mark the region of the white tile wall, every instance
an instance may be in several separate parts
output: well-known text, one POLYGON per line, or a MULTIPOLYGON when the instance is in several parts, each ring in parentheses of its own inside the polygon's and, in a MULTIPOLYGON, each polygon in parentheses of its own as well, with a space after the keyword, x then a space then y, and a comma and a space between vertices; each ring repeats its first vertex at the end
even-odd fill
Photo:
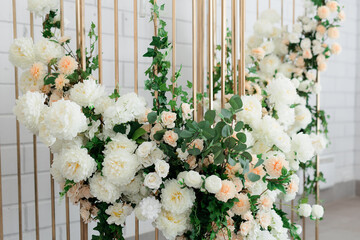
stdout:
MULTIPOLYGON (((330 136, 332 144, 325 153, 334 155, 337 172, 335 182, 349 181, 355 178, 360 180, 360 175, 356 174, 360 168, 360 159, 354 156, 360 152, 360 131, 357 124, 360 124, 360 85, 356 81, 360 76, 357 70, 360 59, 357 54, 360 25, 357 16, 359 1, 351 0, 341 0, 346 7, 347 19, 341 31, 341 37, 339 41, 343 46, 343 53, 331 59, 326 73, 322 74, 322 105, 331 116, 329 122, 330 136)), ((8 61, 8 48, 12 40, 12 29, 11 0, 1 1, 0 14, 0 27, 2 34, 0 49, 0 97, 1 101, 0 114, 0 141, 1 145, 4 212, 6 240, 18 239, 16 156, 15 118, 12 114, 12 107, 14 103, 14 69, 8 61)), ((24 239, 35 239, 33 168, 33 162, 32 135, 21 127, 21 161, 23 205, 23 215, 24 239)), ((120 80, 121 92, 131 91, 133 87, 133 28, 132 1, 126 0, 119 0, 120 80)), ((191 0, 177 1, 177 66, 183 65, 182 77, 180 81, 184 83, 191 78, 191 0)), ((38 166, 41 239, 49 239, 51 232, 49 172, 49 153, 45 146, 38 143, 38 166)), ((105 0, 102 7, 103 21, 104 83, 110 89, 114 86, 113 17, 113 1, 105 0)), ((148 15, 139 19, 139 86, 143 89, 145 77, 143 73, 148 66, 149 60, 142 57, 145 52, 153 31, 148 15)), ((17 0, 18 36, 29 36, 29 28, 28 23, 29 15, 26 9, 26 0, 17 0)), ((57 198, 56 203, 57 239, 65 239, 65 217, 64 202, 57 198)), ((66 34, 75 37, 74 0, 65 0, 65 16, 70 22, 67 27, 66 34)), ((252 30, 252 26, 256 19, 256 1, 247 0, 247 36, 252 30)), ((86 24, 88 28, 91 21, 97 22, 96 13, 96 0, 86 0, 86 24)), ((72 239, 79 239, 77 206, 71 208, 71 229, 72 239)), ((292 1, 284 1, 284 14, 285 24, 290 24, 292 16, 292 1)), ((171 0, 162 0, 166 5, 165 19, 171 21, 171 0)), ((41 26, 41 19, 35 19, 35 39, 39 39, 41 26)), ((133 220, 129 220, 126 235, 133 235, 133 220)), ((260 12, 268 7, 268 0, 260 0, 260 12)), ((280 10, 280 0, 272 0, 272 8, 280 10)), ((297 16, 302 13, 301 1, 296 1, 297 16)), ((150 100, 150 94, 140 89, 141 94, 150 100)), ((148 231, 152 228, 149 224, 142 227, 142 231, 148 231)), ((172 30, 169 23, 168 27, 170 39, 172 30)), ((230 1, 228 1, 228 15, 230 12, 230 1)), ((220 9, 217 18, 220 23, 220 9)), ((148 4, 146 8, 148 12, 150 8, 148 4)))

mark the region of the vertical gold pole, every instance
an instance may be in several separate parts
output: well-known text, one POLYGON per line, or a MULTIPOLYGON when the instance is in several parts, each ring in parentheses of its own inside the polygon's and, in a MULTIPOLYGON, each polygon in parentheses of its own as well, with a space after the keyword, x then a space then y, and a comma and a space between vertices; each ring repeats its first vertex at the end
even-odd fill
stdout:
POLYGON ((238 83, 238 94, 241 96, 245 95, 245 24, 246 0, 240 0, 240 50, 240 59, 238 64, 239 68, 238 83))
POLYGON ((1 144, 0 146, 0 240, 3 240, 4 239, 3 224, 3 211, 2 206, 3 208, 2 195, 2 178, 1 161, 1 144))
POLYGON ((60 0, 60 28, 61 36, 64 36, 64 0, 60 0))
POLYGON ((269 10, 271 7, 271 0, 269 0, 269 10))
MULTIPOLYGON (((36 238, 38 240, 39 240, 39 221, 38 194, 38 189, 37 162, 37 140, 36 135, 33 135, 33 154, 34 174, 34 187, 35 215, 36 238)), ((30 35, 33 40, 34 40, 34 22, 33 13, 30 13, 30 35)))
POLYGON ((258 20, 259 18, 259 0, 257 0, 256 7, 256 14, 258 20))
MULTIPOLYGON (((204 89, 204 48, 205 44, 204 31, 204 23, 205 21, 204 16, 205 4, 204 0, 198 0, 198 8, 197 6, 198 13, 197 32, 198 30, 197 47, 197 51, 198 61, 197 68, 198 66, 197 87, 197 93, 203 93, 204 89)), ((198 106, 198 112, 197 110, 198 118, 197 116, 198 121, 201 121, 203 116, 203 105, 198 103, 197 108, 198 106)))
MULTIPOLYGON (((172 77, 173 79, 172 90, 173 95, 176 87, 175 77, 176 71, 176 0, 172 0, 172 77)), ((176 97, 174 97, 173 100, 176 101, 176 97)))
POLYGON ((78 50, 80 47, 80 37, 81 33, 80 26, 80 1, 82 0, 76 0, 75 4, 76 18, 76 45, 78 50))
POLYGON ((226 0, 221 0, 221 107, 224 108, 225 104, 225 90, 226 66, 227 68, 226 63, 226 0))
POLYGON ((237 80, 236 82, 237 76, 237 37, 236 39, 237 33, 237 18, 236 14, 237 8, 236 0, 232 0, 232 39, 231 37, 232 45, 232 71, 233 89, 233 93, 236 94, 237 92, 237 80))
MULTIPOLYGON (((318 136, 320 133, 320 120, 319 116, 320 110, 320 93, 317 93, 316 96, 316 108, 318 115, 317 113, 316 124, 316 132, 318 136)), ((320 157, 318 153, 316 156, 316 177, 319 178, 320 174, 320 157)), ((320 188, 319 181, 317 181, 316 184, 316 204, 319 204, 320 202, 320 188)), ((319 221, 320 220, 316 219, 315 228, 315 240, 319 240, 319 221)), ((317 83, 320 84, 320 74, 318 70, 317 73, 317 83)))
MULTIPOLYGON (((21 183, 21 165, 20 144, 20 128, 18 120, 16 120, 16 130, 17 150, 17 171, 18 191, 18 213, 19 227, 18 225, 19 231, 19 240, 22 240, 22 204, 21 183)), ((13 39, 17 38, 17 29, 16 8, 16 0, 12 0, 13 20, 13 39)), ((18 69, 16 66, 14 70, 15 76, 15 96, 17 100, 19 96, 18 81, 18 69)))
POLYGON ((212 19, 212 25, 213 29, 212 30, 213 44, 212 56, 213 62, 213 66, 214 68, 217 64, 215 55, 217 47, 216 45, 217 43, 217 31, 216 29, 217 25, 217 20, 216 16, 217 12, 217 0, 209 0, 212 1, 212 6, 213 12, 212 19))
MULTIPOLYGON (((157 20, 157 16, 154 11, 153 15, 154 29, 154 36, 158 37, 158 29, 157 20)), ((154 96, 155 94, 156 104, 159 108, 158 92, 159 91, 155 91, 154 96)), ((158 73, 158 67, 156 64, 154 67, 154 74, 157 75, 158 73)), ((157 5, 157 0, 154 0, 154 5, 157 5)), ((155 231, 157 231, 156 229, 155 231)))
POLYGON ((119 92, 119 44, 118 21, 118 0, 114 0, 114 32, 115 50, 115 87, 119 92))
POLYGON ((295 23, 295 0, 293 0, 293 21, 292 19, 294 25, 295 23))
POLYGON ((214 50, 215 50, 214 46, 214 42, 216 35, 214 32, 214 2, 213 0, 209 0, 208 15, 208 68, 209 80, 208 85, 209 105, 209 109, 212 110, 213 108, 213 100, 214 96, 213 89, 213 82, 214 62, 214 50))
POLYGON ((159 231, 156 227, 155 232, 155 240, 159 240, 159 231))
POLYGON ((281 0, 281 25, 283 28, 284 18, 284 5, 283 0, 281 0))
POLYGON ((196 47, 196 0, 192 0, 192 61, 193 67, 192 71, 193 83, 193 100, 194 116, 194 120, 197 121, 197 96, 196 98, 197 92, 197 66, 196 59, 197 61, 196 55, 196 51, 195 53, 196 47))
MULTIPOLYGON (((293 12, 292 23, 295 24, 295 0, 293 0, 293 12)), ((295 211, 291 210, 291 221, 293 224, 294 220, 294 212, 295 211)), ((294 200, 292 200, 291 203, 291 209, 294 209, 294 200)))
MULTIPOLYGON (((52 225, 52 240, 55 240, 56 238, 56 230, 55 213, 55 191, 54 180, 50 174, 51 195, 51 213, 52 221, 51 219, 52 225)), ((52 165, 53 161, 53 155, 50 151, 50 166, 52 165)))
POLYGON ((138 29, 137 10, 137 4, 138 6, 137 0, 134 0, 133 3, 134 11, 133 15, 134 19, 134 89, 135 93, 138 93, 138 29))
MULTIPOLYGON (((303 229, 302 228, 303 239, 301 240, 305 240, 306 238, 306 221, 305 217, 302 217, 302 227, 303 229)), ((305 168, 303 171, 303 197, 305 197, 305 187, 306 179, 305 168)))
POLYGON ((103 81, 102 77, 103 75, 102 56, 103 58, 102 47, 102 18, 101 9, 102 3, 101 5, 101 0, 97 0, 97 4, 98 24, 98 61, 99 67, 98 74, 99 78, 99 82, 101 85, 103 81))

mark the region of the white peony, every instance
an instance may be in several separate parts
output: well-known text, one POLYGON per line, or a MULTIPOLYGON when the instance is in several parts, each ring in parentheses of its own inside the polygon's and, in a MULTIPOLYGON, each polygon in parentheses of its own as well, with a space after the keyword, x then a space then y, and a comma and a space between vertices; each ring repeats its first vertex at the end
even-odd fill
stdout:
POLYGON ((28 92, 23 95, 16 100, 15 105, 13 109, 13 112, 16 116, 19 122, 25 125, 26 128, 35 134, 39 131, 39 126, 41 118, 41 114, 46 107, 44 104, 46 97, 44 94, 37 92, 28 92))
POLYGON ((75 137, 80 133, 86 130, 88 126, 87 125, 86 117, 82 112, 81 107, 75 103, 68 100, 61 99, 53 103, 47 112, 44 117, 44 122, 49 130, 50 134, 57 138, 66 140, 70 140, 75 137))
POLYGON ((124 225, 127 217, 128 216, 132 213, 133 209, 131 206, 123 203, 114 203, 114 204, 109 206, 104 212, 110 216, 107 220, 108 225, 109 224, 124 225))
POLYGON ((265 54, 266 55, 267 55, 273 52, 275 48, 275 46, 273 42, 272 41, 268 41, 263 43, 259 46, 264 50, 265 54))
POLYGON ((120 188, 109 181, 99 173, 96 173, 93 177, 89 179, 90 191, 92 195, 102 202, 111 203, 115 202, 120 196, 121 195, 120 188))
POLYGON ((301 45, 302 50, 310 49, 311 47, 311 40, 309 38, 305 38, 301 40, 300 47, 301 45))
POLYGON ((151 197, 144 198, 139 204, 135 210, 135 214, 137 218, 143 221, 147 220, 154 221, 159 215, 161 211, 161 204, 155 197, 151 196, 151 197))
POLYGON ((241 97, 243 104, 243 110, 237 113, 236 114, 236 119, 239 120, 243 121, 245 123, 252 125, 257 121, 261 119, 262 113, 262 108, 261 103, 258 98, 254 95, 250 96, 243 96, 241 97))
POLYGON ((309 217, 311 213, 312 209, 310 205, 308 204, 300 204, 298 209, 299 215, 305 217, 309 217))
POLYGON ((65 178, 63 176, 61 167, 62 163, 62 161, 60 160, 56 160, 58 155, 56 154, 55 153, 55 157, 50 169, 50 173, 53 178, 57 183, 61 184, 65 183, 65 178))
POLYGON ((290 105, 294 103, 297 97, 297 94, 296 89, 292 83, 290 79, 286 78, 281 74, 277 74, 275 79, 272 80, 268 85, 266 89, 266 90, 269 95, 269 101, 274 104, 286 104, 290 105))
POLYGON ((9 51, 9 60, 14 66, 19 67, 23 69, 29 68, 35 61, 36 57, 35 56, 34 46, 32 38, 18 38, 14 40, 14 41, 11 45, 9 51))
POLYGON ((211 175, 205 179, 205 189, 209 192, 215 194, 219 192, 221 190, 222 186, 222 181, 219 177, 215 175, 211 175))
POLYGON ((155 190, 159 188, 162 182, 162 180, 160 176, 155 172, 151 172, 145 176, 144 183, 145 186, 151 189, 153 189, 155 190))
POLYGON ((268 10, 263 11, 260 16, 260 19, 271 23, 278 23, 280 21, 280 17, 276 10, 270 9, 266 9, 268 10))
POLYGON ((195 194, 193 190, 189 188, 184 188, 174 179, 170 180, 168 180, 164 183, 165 187, 162 191, 161 197, 161 201, 164 209, 173 213, 177 214, 181 214, 191 209, 195 200, 195 194))
POLYGON ((278 70, 279 73, 283 74, 286 78, 290 78, 295 69, 293 64, 289 63, 285 63, 281 64, 278 70))
POLYGON ((201 176, 198 172, 192 170, 188 172, 187 172, 184 179, 185 184, 189 187, 196 188, 198 189, 201 188, 203 182, 201 176))
POLYGON ((106 144, 105 147, 104 154, 106 155, 110 154, 115 151, 120 151, 124 150, 130 153, 134 153, 134 152, 137 147, 137 145, 135 141, 131 139, 128 138, 127 135, 119 133, 118 133, 113 137, 111 137, 111 141, 106 144))
POLYGON ((70 93, 70 100, 71 100, 84 107, 88 107, 94 105, 95 102, 104 94, 105 90, 104 86, 103 86, 99 84, 93 79, 88 79, 90 80, 85 80, 81 83, 82 82, 78 83, 71 88, 70 93))
POLYGON ((25 71, 21 74, 19 83, 19 87, 22 93, 24 94, 28 91, 39 91, 42 87, 44 84, 43 78, 41 78, 37 79, 33 77, 29 70, 25 71))
POLYGON ((100 96, 94 103, 94 108, 95 114, 105 114, 103 113, 107 110, 106 109, 115 104, 115 100, 110 98, 111 97, 105 96, 100 96))
POLYGON ((178 236, 182 235, 185 231, 189 229, 190 225, 189 220, 189 213, 177 214, 167 211, 163 209, 160 213, 159 217, 157 218, 155 222, 155 226, 162 232, 166 239, 173 240, 178 236))
POLYGON ((311 113, 305 105, 302 104, 295 107, 295 123, 290 127, 289 132, 291 133, 295 133, 302 129, 306 128, 311 121, 312 119, 311 113))
POLYGON ((27 9, 34 14, 39 17, 43 17, 51 11, 57 11, 55 10, 59 9, 59 0, 28 0, 28 5, 27 9))
POLYGON ((271 75, 273 75, 278 68, 281 62, 279 58, 275 55, 273 54, 271 54, 267 56, 262 60, 261 60, 259 64, 260 68, 260 70, 264 73, 271 75))
POLYGON ((85 180, 91 176, 95 172, 97 164, 93 158, 88 154, 87 149, 78 147, 80 146, 75 146, 65 149, 58 154, 54 158, 54 162, 59 161, 61 172, 64 178, 78 182, 85 180))
POLYGON ((315 204, 312 207, 311 214, 314 218, 319 219, 321 219, 323 217, 324 213, 324 209, 321 205, 315 204))
POLYGON ((305 162, 311 159, 314 155, 314 150, 310 136, 308 134, 298 133, 292 137, 291 145, 291 149, 294 154, 296 155, 296 159, 301 162, 305 162))
POLYGON ((36 55, 37 60, 38 60, 47 65, 52 59, 56 59, 61 58, 64 54, 64 53, 63 49, 59 43, 57 43, 45 38, 42 38, 41 40, 36 43, 34 47, 36 55))
POLYGON ((117 185, 121 185, 123 186, 130 183, 132 179, 134 179, 136 173, 140 164, 136 155, 132 154, 125 150, 121 149, 110 152, 106 155, 103 162, 103 167, 102 171, 104 176, 110 181, 117 185))
POLYGON ((57 140, 51 133, 49 127, 51 127, 47 125, 44 120, 50 109, 50 108, 47 107, 42 110, 42 113, 40 117, 39 126, 39 135, 38 133, 39 138, 46 146, 50 146, 54 144, 57 140))
POLYGON ((328 141, 323 133, 318 135, 319 134, 311 133, 310 136, 314 150, 315 150, 316 154, 320 154, 326 147, 328 143, 328 141))
POLYGON ((284 129, 286 129, 294 123, 295 119, 295 112, 294 108, 290 108, 288 105, 284 104, 277 104, 276 107, 276 111, 278 118, 279 123, 283 125, 281 126, 284 126, 284 129))
POLYGON ((272 23, 269 22, 265 20, 261 20, 261 19, 257 21, 256 21, 253 27, 254 33, 262 37, 266 37, 264 38, 270 37, 270 36, 273 32, 273 27, 272 23))
POLYGON ((160 159, 156 160, 155 165, 155 170, 158 175, 162 178, 164 178, 168 175, 170 167, 170 166, 166 161, 162 160, 158 160, 160 159))

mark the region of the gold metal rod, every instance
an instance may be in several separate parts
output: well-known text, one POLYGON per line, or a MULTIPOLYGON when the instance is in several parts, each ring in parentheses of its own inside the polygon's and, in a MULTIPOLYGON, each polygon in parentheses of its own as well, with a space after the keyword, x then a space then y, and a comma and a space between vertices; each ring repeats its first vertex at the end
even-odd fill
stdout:
POLYGON ((208 78, 209 80, 208 85, 209 105, 209 109, 212 110, 213 108, 213 99, 214 95, 213 90, 213 83, 214 63, 214 42, 216 33, 214 33, 214 25, 215 25, 213 20, 214 16, 214 2, 213 0, 209 0, 208 17, 208 72, 209 76, 208 78))
POLYGON ((256 19, 259 19, 259 0, 257 0, 256 7, 256 17, 257 15, 256 19))
POLYGON ((213 69, 217 64, 217 60, 215 56, 215 55, 217 48, 216 43, 217 45, 217 17, 216 19, 217 13, 217 0, 209 0, 212 1, 212 10, 213 8, 212 15, 212 24, 213 30, 212 28, 213 46, 212 54, 213 64, 213 69))
POLYGON ((1 144, 0 146, 0 240, 3 240, 4 239, 3 224, 3 211, 2 206, 3 208, 2 195, 2 178, 1 161, 1 144))
POLYGON ((294 210, 293 212, 294 206, 294 200, 292 200, 291 203, 291 223, 294 223, 294 210))
POLYGON ((60 0, 60 28, 61 36, 64 36, 64 26, 65 28, 64 23, 64 0, 60 0))
POLYGON ((156 227, 155 232, 155 240, 159 240, 159 231, 156 227))
POLYGON ((246 18, 245 14, 246 10, 246 0, 240 0, 240 30, 240 59, 238 65, 239 69, 239 73, 238 78, 239 76, 238 83, 238 94, 241 96, 245 95, 245 24, 246 18))
POLYGON ((80 47, 80 37, 81 33, 80 26, 80 0, 76 0, 75 5, 76 21, 76 44, 78 50, 80 47))
POLYGON ((138 218, 135 217, 135 240, 139 240, 139 222, 138 218))
MULTIPOLYGON (((198 35, 197 40, 197 47, 196 45, 198 61, 197 62, 197 70, 198 68, 197 77, 197 93, 203 93, 204 86, 204 48, 205 44, 204 31, 204 23, 205 21, 204 16, 205 4, 204 0, 198 0, 197 3, 198 3, 197 10, 198 13, 197 30, 198 35)), ((202 103, 198 103, 197 106, 197 120, 201 122, 203 115, 203 108, 202 103)))
POLYGON ((34 13, 30 12, 30 36, 34 41, 34 19, 33 14, 34 13))
MULTIPOLYGON (((302 240, 305 240, 306 238, 306 221, 305 217, 302 217, 302 232, 303 236, 302 240)), ((303 197, 305 197, 305 189, 306 177, 305 170, 303 170, 303 197)))
POLYGON ((237 92, 237 80, 236 82, 237 76, 237 37, 236 39, 237 33, 237 18, 236 14, 237 10, 237 3, 236 5, 237 0, 232 0, 232 8, 231 6, 232 12, 232 36, 231 40, 232 44, 232 53, 231 51, 232 59, 232 71, 233 89, 233 93, 236 94, 237 92))
MULTIPOLYGON (((22 240, 23 237, 22 232, 22 207, 21 178, 21 164, 20 143, 20 128, 18 120, 16 120, 16 130, 17 152, 17 170, 18 192, 18 213, 19 227, 18 225, 19 231, 19 240, 22 240)), ((16 39, 17 37, 17 29, 16 8, 16 0, 12 0, 13 20, 13 38, 16 39)), ((19 96, 18 77, 18 68, 16 67, 14 68, 15 78, 15 96, 17 100, 19 96)))
POLYGON ((197 96, 196 98, 197 92, 197 69, 196 46, 196 0, 192 0, 192 63, 193 67, 192 71, 193 85, 193 107, 194 111, 193 116, 194 116, 194 120, 197 121, 197 96))
POLYGON ((284 21, 284 4, 283 0, 281 0, 281 27, 283 27, 284 21))
MULTIPOLYGON (((321 124, 319 115, 320 111, 320 93, 317 93, 316 96, 316 108, 318 115, 317 113, 316 124, 316 132, 318 136, 320 133, 321 124)), ((319 178, 320 176, 320 156, 318 153, 316 156, 316 177, 319 178)), ((320 202, 320 183, 318 180, 316 183, 316 204, 319 204, 320 202)), ((315 240, 319 240, 319 221, 320 220, 316 219, 315 226, 315 240)), ((317 83, 320 84, 320 74, 318 70, 317 73, 317 83)))
POLYGON ((133 15, 134 19, 134 89, 135 93, 138 93, 138 22, 137 15, 138 9, 137 11, 138 5, 137 0, 134 0, 133 3, 134 11, 133 15))
POLYGON ((69 199, 67 196, 65 199, 66 216, 66 239, 69 240, 70 240, 70 214, 69 199))
POLYGON ((271 0, 269 0, 269 10, 271 7, 271 0))
POLYGON ((118 0, 114 0, 114 32, 115 50, 115 87, 119 92, 119 41, 118 22, 118 0))
MULTIPOLYGON (((172 0, 172 76, 173 80, 172 89, 173 95, 176 87, 175 77, 176 71, 176 0, 172 0)), ((174 97, 173 100, 176 101, 176 97, 174 97)))
MULTIPOLYGON (((51 213, 52 221, 51 219, 52 225, 52 240, 55 240, 56 238, 56 228, 55 211, 55 191, 54 180, 50 174, 50 178, 51 194, 51 213)), ((53 155, 50 151, 50 168, 53 162, 53 155)))
POLYGON ((293 21, 292 19, 294 25, 295 23, 295 0, 293 0, 293 21))
MULTIPOLYGON (((158 35, 158 27, 157 23, 158 19, 157 14, 156 15, 154 11, 152 14, 153 14, 154 31, 154 36, 157 37, 158 35)), ((156 104, 158 108, 159 106, 158 93, 157 89, 154 93, 156 101, 156 104)), ((159 66, 155 65, 153 71, 154 69, 154 74, 157 75, 158 75, 158 67, 159 66)), ((157 5, 157 0, 154 0, 154 5, 157 5)), ((155 46, 154 48, 156 48, 155 46)))
POLYGON ((82 68, 85 72, 86 68, 86 64, 85 41, 85 3, 84 1, 86 0, 80 0, 80 12, 81 20, 80 24, 81 34, 80 40, 81 38, 81 60, 82 68))
POLYGON ((221 107, 224 108, 225 104, 225 89, 226 71, 226 45, 226 0, 221 0, 221 107))
POLYGON ((97 4, 98 24, 98 61, 99 67, 98 71, 99 83, 102 84, 103 80, 103 71, 102 60, 103 56, 102 49, 102 18, 101 9, 102 3, 101 5, 101 0, 97 0, 97 4))

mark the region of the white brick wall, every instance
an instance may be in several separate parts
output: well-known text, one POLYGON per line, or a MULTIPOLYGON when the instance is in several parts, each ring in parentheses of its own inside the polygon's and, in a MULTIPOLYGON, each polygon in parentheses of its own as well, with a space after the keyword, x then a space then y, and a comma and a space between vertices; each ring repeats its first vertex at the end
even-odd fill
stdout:
MULTIPOLYGON (((355 178, 360 179, 359 175, 354 173, 354 169, 360 170, 360 160, 354 157, 359 152, 360 130, 355 126, 360 120, 360 84, 355 82, 359 76, 356 67, 359 62, 357 55, 358 33, 357 29, 359 25, 356 15, 358 11, 358 1, 352 0, 342 0, 346 7, 347 20, 341 31, 341 37, 339 41, 343 46, 343 53, 330 61, 327 72, 321 75, 323 90, 321 104, 331 116, 329 125, 332 144, 326 153, 334 156, 337 173, 335 182, 349 181, 355 178)), ((11 0, 3 0, 0 9, 0 27, 2 34, 0 49, 0 96, 2 104, 0 110, 0 126, 1 130, 0 139, 1 146, 4 213, 6 239, 18 239, 16 156, 15 118, 12 114, 12 107, 14 103, 14 69, 8 61, 8 48, 12 41, 12 29, 11 0)), ((21 127, 21 159, 23 206, 23 221, 24 239, 35 239, 33 168, 32 135, 21 127)), ((132 1, 126 0, 119 0, 120 82, 121 92, 130 92, 133 87, 133 28, 132 1)), ((177 8, 177 65, 183 64, 181 83, 191 79, 191 0, 179 0, 177 8)), ((49 153, 45 146, 38 143, 38 166, 41 239, 49 239, 51 232, 49 169, 49 153)), ((114 86, 113 19, 113 0, 104 0, 102 9, 103 19, 104 84, 110 89, 114 86)), ((144 18, 139 18, 139 79, 140 93, 150 99, 150 94, 142 90, 145 78, 143 73, 148 66, 149 60, 142 57, 145 52, 153 31, 148 15, 144 18)), ((26 10, 26 0, 17 0, 18 36, 29 36, 29 28, 28 23, 29 15, 26 10)), ((57 239, 65 239, 65 212, 64 202, 57 198, 56 203, 57 239)), ((74 0, 65 0, 65 16, 70 22, 66 29, 66 34, 75 37, 75 15, 74 0)), ((247 37, 252 30, 252 26, 256 19, 256 1, 247 0, 247 37)), ((96 0, 86 0, 86 23, 87 29, 91 21, 97 22, 96 13, 96 0)), ((79 239, 79 218, 76 206, 71 208, 71 229, 72 239, 79 239)), ((290 24, 292 17, 292 1, 284 1, 284 12, 285 24, 290 24)), ((171 39, 171 0, 162 0, 167 3, 165 17, 169 22, 168 28, 171 39)), ((36 40, 40 37, 41 19, 35 19, 35 26, 36 40)), ((130 218, 126 231, 127 235, 132 235, 134 227, 130 218)), ((268 7, 268 0, 260 0, 260 12, 268 7)), ((272 0, 272 8, 280 10, 280 0, 272 0)), ((297 1, 297 15, 302 14, 301 1, 297 1)), ((149 224, 141 226, 142 231, 148 231, 153 228, 149 224)), ((220 8, 216 16, 220 23, 220 8)), ((228 1, 228 16, 230 13, 230 1, 228 1)), ((150 8, 148 4, 146 8, 148 12, 150 8)), ((216 28, 220 31, 220 25, 216 28)))

